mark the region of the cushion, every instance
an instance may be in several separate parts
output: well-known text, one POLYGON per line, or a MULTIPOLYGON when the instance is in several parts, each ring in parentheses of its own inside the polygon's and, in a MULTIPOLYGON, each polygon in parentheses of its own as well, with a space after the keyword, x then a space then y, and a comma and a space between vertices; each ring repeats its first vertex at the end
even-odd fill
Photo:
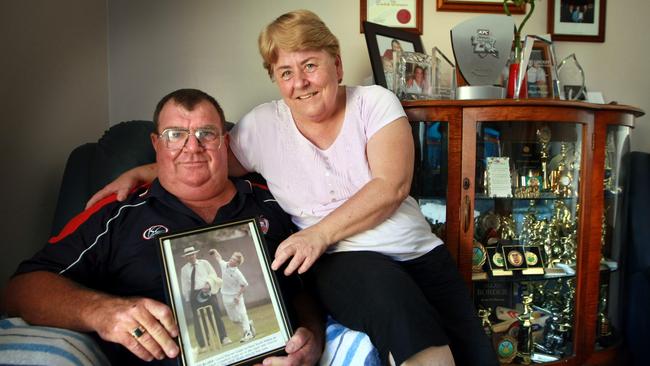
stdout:
POLYGON ((110 365, 109 361, 99 349, 96 343, 88 335, 81 333, 58 328, 39 326, 31 326, 20 318, 8 318, 0 320, 0 358, 2 365, 12 365, 85 366, 110 365))

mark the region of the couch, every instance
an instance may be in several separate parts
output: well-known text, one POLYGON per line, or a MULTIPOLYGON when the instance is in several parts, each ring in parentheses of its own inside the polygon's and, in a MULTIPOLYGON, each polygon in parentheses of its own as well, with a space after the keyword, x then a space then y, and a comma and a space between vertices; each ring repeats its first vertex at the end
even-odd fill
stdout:
MULTIPOLYGON (((150 142, 150 134, 154 128, 152 121, 126 121, 110 127, 98 141, 81 145, 72 151, 67 161, 61 184, 51 231, 52 236, 56 236, 69 220, 83 210, 87 201, 94 193, 128 169, 155 161, 155 153, 150 142)), ((107 365, 108 361, 91 338, 83 334, 55 328, 31 326, 18 318, 0 320, 0 359, 2 364, 59 365, 107 365)), ((380 365, 378 354, 366 335, 346 328, 328 317, 326 340, 326 348, 320 362, 321 365, 380 365)), ((232 127, 233 123, 227 123, 228 128, 232 127)))

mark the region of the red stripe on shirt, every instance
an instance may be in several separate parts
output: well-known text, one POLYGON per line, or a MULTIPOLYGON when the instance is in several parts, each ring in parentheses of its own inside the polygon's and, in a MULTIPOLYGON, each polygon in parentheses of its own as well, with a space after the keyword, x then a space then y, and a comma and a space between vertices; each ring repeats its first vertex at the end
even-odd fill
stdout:
MULTIPOLYGON (((94 214, 105 206, 117 200, 117 194, 115 193, 104 198, 71 219, 63 228, 59 234, 49 239, 47 243, 55 244, 73 233, 85 222, 94 214)), ((148 188, 151 184, 147 184, 134 188, 131 193, 139 189, 144 187, 148 188)))

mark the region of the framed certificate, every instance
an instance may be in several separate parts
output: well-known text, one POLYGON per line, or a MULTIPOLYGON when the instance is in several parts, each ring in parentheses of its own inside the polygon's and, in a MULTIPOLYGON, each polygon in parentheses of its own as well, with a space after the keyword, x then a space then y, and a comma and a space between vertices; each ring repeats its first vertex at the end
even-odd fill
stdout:
POLYGON ((422 17, 423 0, 402 0, 398 1, 392 0, 361 0, 360 4, 361 22, 361 27, 360 32, 364 33, 364 21, 382 25, 387 27, 398 28, 422 35, 422 17))
POLYGON ((178 365, 239 365, 250 364, 270 355, 282 353, 284 348, 292 333, 287 314, 274 273, 270 268, 267 250, 256 219, 252 218, 161 236, 159 240, 166 289, 169 301, 180 330, 179 343, 181 351, 178 357, 178 365))

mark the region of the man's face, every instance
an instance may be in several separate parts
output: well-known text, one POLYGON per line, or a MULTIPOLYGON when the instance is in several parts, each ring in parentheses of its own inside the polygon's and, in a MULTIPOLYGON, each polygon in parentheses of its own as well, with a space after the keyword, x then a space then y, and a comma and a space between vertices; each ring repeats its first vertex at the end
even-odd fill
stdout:
POLYGON ((277 61, 273 66, 274 77, 284 100, 291 110, 294 119, 301 121, 319 122, 333 115, 337 110, 337 94, 339 81, 343 74, 340 58, 332 56, 325 51, 305 51, 287 52, 280 49, 277 61))
POLYGON ((194 134, 195 130, 201 128, 213 129, 219 134, 223 134, 222 122, 218 113, 214 106, 207 101, 203 101, 196 105, 192 111, 187 110, 173 100, 169 100, 161 109, 158 122, 158 134, 169 128, 189 129, 190 133, 185 145, 180 148, 174 149, 168 148, 165 138, 152 133, 152 141, 156 154, 159 180, 165 189, 182 199, 195 200, 208 199, 215 189, 223 184, 227 178, 227 150, 228 136, 224 136, 222 145, 218 148, 218 143, 206 144, 201 144, 194 134))
POLYGON ((196 253, 188 255, 186 257, 187 262, 191 264, 195 264, 197 261, 197 257, 196 253))

